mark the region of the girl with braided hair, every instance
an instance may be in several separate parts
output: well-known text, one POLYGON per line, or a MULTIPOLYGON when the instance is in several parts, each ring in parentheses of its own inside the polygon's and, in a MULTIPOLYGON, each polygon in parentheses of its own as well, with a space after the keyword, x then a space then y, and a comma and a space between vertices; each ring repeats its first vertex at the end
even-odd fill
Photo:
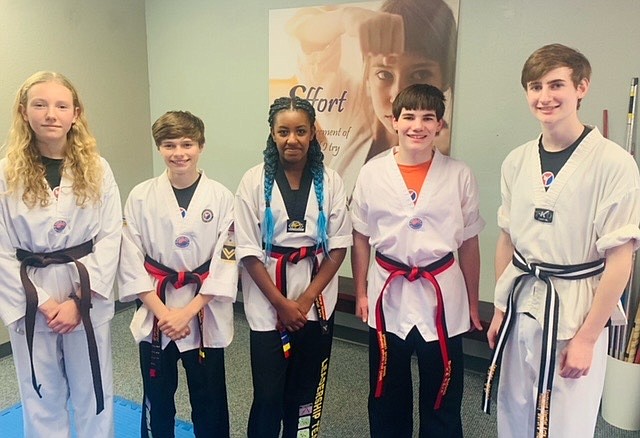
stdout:
POLYGON ((315 132, 315 112, 310 102, 299 98, 282 97, 273 101, 269 113, 270 132, 264 152, 264 162, 248 170, 240 182, 234 205, 236 240, 236 258, 240 261, 245 312, 251 329, 250 342, 254 396, 248 426, 248 437, 278 437, 283 427, 283 437, 296 437, 299 431, 308 431, 310 437, 318 435, 333 334, 333 312, 337 299, 337 271, 352 240, 343 182, 335 171, 323 167, 323 157, 315 132))

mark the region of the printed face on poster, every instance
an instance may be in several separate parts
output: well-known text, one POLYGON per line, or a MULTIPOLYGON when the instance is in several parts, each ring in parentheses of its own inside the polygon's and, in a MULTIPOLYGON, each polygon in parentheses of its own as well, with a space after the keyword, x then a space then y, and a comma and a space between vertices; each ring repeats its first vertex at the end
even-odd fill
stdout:
POLYGON ((282 96, 296 96, 308 99, 316 110, 318 140, 322 146, 326 164, 337 171, 344 178, 347 194, 352 191, 359 169, 369 159, 397 144, 397 136, 392 126, 391 102, 400 90, 413 83, 428 83, 444 90, 446 98, 445 127, 436 139, 436 146, 444 153, 449 154, 457 39, 457 23, 459 0, 388 0, 313 7, 270 10, 269 23, 269 83, 270 101, 282 96))

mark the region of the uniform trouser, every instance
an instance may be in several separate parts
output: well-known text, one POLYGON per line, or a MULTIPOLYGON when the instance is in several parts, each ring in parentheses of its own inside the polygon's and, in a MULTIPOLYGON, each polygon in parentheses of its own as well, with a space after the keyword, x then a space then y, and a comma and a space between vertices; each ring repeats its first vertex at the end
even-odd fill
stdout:
POLYGON ((76 330, 63 335, 52 332, 44 332, 36 331, 34 335, 33 358, 36 376, 41 388, 42 399, 33 388, 26 338, 24 331, 9 330, 13 357, 18 379, 20 394, 23 407, 24 436, 30 438, 71 438, 71 420, 69 408, 73 408, 73 420, 78 437, 113 437, 113 384, 110 323, 106 322, 94 328, 98 352, 104 396, 104 410, 96 416, 96 403, 85 330, 76 330))
MULTIPOLYGON (((540 323, 531 317, 519 312, 506 343, 500 367, 497 407, 498 434, 502 438, 532 437, 535 429, 535 414, 542 339, 542 329, 540 323)), ((558 374, 560 354, 569 341, 557 341, 556 366, 550 403, 549 438, 576 437, 592 437, 594 433, 603 386, 606 368, 606 353, 608 341, 608 329, 604 329, 594 347, 592 364, 588 375, 577 379, 563 378, 558 374)))
POLYGON ((143 410, 141 422, 141 438, 153 437, 154 438, 174 437, 176 412, 174 396, 178 386, 178 360, 182 361, 186 374, 189 397, 192 412, 191 417, 194 428, 194 434, 197 438, 208 437, 229 437, 229 419, 224 362, 224 348, 205 348, 205 361, 201 364, 198 359, 198 348, 181 353, 174 342, 170 342, 161 354, 159 375, 153 378, 150 377, 150 366, 151 344, 143 341, 139 344, 140 362, 143 379, 143 410))
POLYGON ((329 332, 323 335, 318 321, 308 321, 303 328, 289 334, 291 343, 291 355, 289 359, 284 359, 280 336, 277 331, 259 332, 251 330, 250 337, 251 361, 254 396, 249 418, 248 438, 277 438, 283 424, 283 438, 296 437, 300 429, 302 436, 316 437, 319 430, 332 344, 334 319, 332 315, 328 322, 329 332))
POLYGON ((388 361, 383 393, 380 398, 375 398, 375 392, 380 358, 376 330, 371 327, 369 331, 369 365, 370 373, 369 418, 371 437, 378 438, 411 438, 413 431, 413 388, 411 372, 411 361, 414 350, 418 359, 419 379, 419 412, 420 420, 419 437, 445 438, 462 437, 461 408, 463 388, 464 368, 461 335, 449 338, 449 354, 452 365, 452 373, 447 392, 443 399, 440 409, 434 410, 435 401, 442 382, 444 369, 438 340, 426 342, 414 326, 404 341, 392 333, 386 332, 388 361))

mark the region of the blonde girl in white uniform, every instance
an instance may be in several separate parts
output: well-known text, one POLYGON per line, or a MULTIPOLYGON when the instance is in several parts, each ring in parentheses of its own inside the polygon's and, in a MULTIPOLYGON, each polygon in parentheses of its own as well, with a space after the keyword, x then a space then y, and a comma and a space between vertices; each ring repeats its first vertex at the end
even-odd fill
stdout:
POLYGON ((0 163, 0 316, 8 327, 23 407, 24 433, 30 437, 69 437, 71 428, 69 405, 73 408, 75 428, 79 436, 113 436, 113 395, 110 326, 113 310, 112 288, 118 259, 122 218, 119 192, 109 165, 99 155, 95 139, 89 132, 83 106, 74 87, 63 75, 52 72, 38 72, 26 80, 17 93, 13 109, 13 121, 6 146, 7 155, 0 163))

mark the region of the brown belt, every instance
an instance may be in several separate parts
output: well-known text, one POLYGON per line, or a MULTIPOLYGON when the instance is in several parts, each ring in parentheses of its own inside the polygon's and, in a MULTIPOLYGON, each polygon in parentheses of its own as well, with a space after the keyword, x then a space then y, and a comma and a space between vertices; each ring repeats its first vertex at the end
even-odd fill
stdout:
POLYGON ((29 354, 32 378, 32 384, 38 396, 42 398, 40 391, 41 386, 37 381, 33 361, 33 341, 35 326, 35 321, 38 308, 38 298, 36 288, 27 275, 27 267, 43 268, 50 265, 74 263, 79 273, 81 297, 77 297, 73 292, 70 297, 74 299, 78 308, 85 330, 97 408, 96 415, 104 409, 104 400, 98 352, 93 326, 90 319, 91 299, 91 291, 89 274, 86 267, 77 260, 93 252, 93 241, 88 241, 77 246, 49 253, 34 253, 21 249, 16 249, 16 257, 21 262, 20 271, 20 277, 25 290, 26 298, 25 329, 29 354))

